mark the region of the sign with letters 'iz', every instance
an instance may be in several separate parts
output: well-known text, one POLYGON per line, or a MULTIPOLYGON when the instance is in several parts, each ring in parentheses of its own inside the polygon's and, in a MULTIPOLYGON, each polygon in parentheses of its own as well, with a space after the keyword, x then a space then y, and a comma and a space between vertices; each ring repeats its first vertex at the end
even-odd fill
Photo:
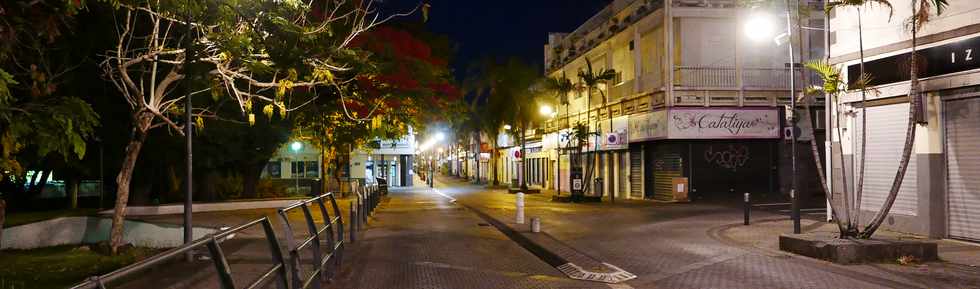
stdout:
MULTIPOLYGON (((922 78, 936 76, 980 68, 980 35, 958 41, 928 48, 917 50, 918 77, 922 78)), ((910 68, 911 52, 865 62, 865 73, 871 76, 870 85, 879 85, 910 80, 910 68)), ((860 75, 860 64, 848 65, 848 83, 854 83, 860 75)))

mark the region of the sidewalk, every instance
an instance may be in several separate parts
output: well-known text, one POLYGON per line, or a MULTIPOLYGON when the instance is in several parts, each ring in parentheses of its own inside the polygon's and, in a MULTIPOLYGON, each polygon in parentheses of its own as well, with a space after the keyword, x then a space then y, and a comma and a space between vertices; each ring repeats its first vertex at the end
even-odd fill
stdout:
MULTIPOLYGON (((598 261, 612 264, 637 275, 637 279, 625 283, 637 288, 948 288, 980 288, 980 269, 968 265, 979 257, 975 246, 949 241, 940 242, 940 252, 943 259, 949 261, 910 266, 879 264, 844 266, 778 251, 775 245, 779 234, 789 232, 787 216, 760 211, 753 211, 754 225, 741 227, 742 213, 739 208, 697 203, 666 204, 643 201, 619 201, 615 203, 553 203, 549 194, 526 196, 526 217, 542 217, 542 231, 578 252, 598 261)), ((438 178, 437 188, 461 202, 506 222, 514 219, 514 196, 502 190, 488 190, 449 178, 438 178)), ((804 224, 808 230, 834 230, 832 224, 805 219, 804 224)), ((525 231, 529 229, 510 222, 516 231, 525 231)))
POLYGON ((434 193, 420 181, 414 188, 392 188, 387 199, 380 206, 364 231, 348 249, 341 275, 328 288, 388 289, 441 288, 493 289, 504 288, 608 288, 601 284, 567 279, 561 273, 511 241, 503 234, 485 223, 476 215, 448 199, 434 193))

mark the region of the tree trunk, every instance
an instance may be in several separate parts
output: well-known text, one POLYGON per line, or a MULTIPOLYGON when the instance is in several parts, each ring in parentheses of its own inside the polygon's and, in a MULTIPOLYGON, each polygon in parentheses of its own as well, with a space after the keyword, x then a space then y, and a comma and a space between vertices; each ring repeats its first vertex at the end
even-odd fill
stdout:
POLYGON ((252 164, 246 165, 243 171, 242 178, 242 189, 243 187, 242 197, 251 199, 260 197, 257 189, 258 183, 261 177, 261 173, 265 166, 265 162, 261 164, 252 164))
POLYGON ((5 200, 1 199, 0 200, 0 247, 2 247, 3 233, 3 229, 5 221, 5 216, 6 204, 5 200))
MULTIPOLYGON (((855 226, 860 226, 861 205, 864 188, 863 189, 866 164, 867 121, 866 104, 866 87, 861 87, 861 109, 862 115, 861 124, 861 141, 860 148, 861 152, 859 160, 859 169, 856 182, 857 186, 855 194, 854 207, 854 211, 848 215, 854 220, 850 222, 855 226)), ((862 9, 858 8, 858 16, 859 50, 859 56, 860 60, 859 67, 860 75, 864 76, 865 72, 864 66, 863 33, 861 10, 862 9)))
POLYGON ((73 174, 66 178, 66 182, 65 182, 67 194, 69 198, 70 202, 70 209, 78 209, 79 180, 78 176, 73 174))
POLYGON ((146 133, 153 118, 149 113, 139 115, 137 122, 134 125, 134 133, 126 147, 124 159, 116 179, 117 183, 117 193, 110 233, 110 243, 112 254, 118 253, 118 249, 123 245, 123 228, 125 212, 129 197, 130 189, 130 184, 140 152, 146 138, 146 133))
POLYGON ((892 207, 903 182, 908 167, 915 138, 916 127, 915 118, 915 111, 919 101, 919 82, 917 76, 918 65, 917 56, 917 41, 916 12, 916 1, 912 1, 912 14, 911 35, 910 84, 910 88, 909 97, 910 105, 907 123, 906 139, 904 145, 902 157, 892 185, 888 195, 882 207, 875 215, 860 235, 861 238, 868 239, 872 237, 875 232, 883 222, 892 207))

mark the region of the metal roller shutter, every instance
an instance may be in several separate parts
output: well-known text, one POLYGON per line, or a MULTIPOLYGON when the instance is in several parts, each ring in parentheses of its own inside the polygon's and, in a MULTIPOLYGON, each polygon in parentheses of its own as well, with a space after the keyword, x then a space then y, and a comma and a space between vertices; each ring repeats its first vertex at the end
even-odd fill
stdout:
MULTIPOLYGON (((867 136, 867 142, 868 154, 866 160, 864 190, 861 202, 862 210, 876 212, 880 209, 889 192, 900 162, 908 123, 909 103, 871 107, 867 108, 868 114, 867 121, 869 128, 867 136)), ((917 216, 917 180, 916 157, 913 152, 903 182, 890 213, 895 214, 917 216)), ((858 108, 855 121, 857 129, 853 135, 853 142, 855 150, 854 167, 853 172, 857 172, 859 168, 861 119, 861 112, 858 108)))
POLYGON ((980 145, 980 98, 947 101, 944 112, 947 163, 948 171, 948 225, 950 237, 976 240, 980 240, 980 145))
POLYGON ((682 158, 680 154, 672 153, 665 153, 656 155, 654 162, 654 199, 664 201, 670 201, 674 200, 672 182, 673 178, 683 177, 683 169, 682 158))
POLYGON ((642 169, 643 163, 642 146, 631 146, 629 154, 629 167, 630 189, 630 198, 635 199, 644 199, 642 187, 643 186, 642 179, 643 175, 642 169))

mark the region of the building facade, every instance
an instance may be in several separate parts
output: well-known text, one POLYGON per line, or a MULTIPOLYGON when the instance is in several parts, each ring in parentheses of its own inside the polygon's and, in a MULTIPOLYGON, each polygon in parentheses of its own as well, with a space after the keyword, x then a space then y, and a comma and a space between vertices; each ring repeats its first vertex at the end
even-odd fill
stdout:
MULTIPOLYGON (((557 107, 557 115, 541 127, 547 160, 543 162, 548 187, 559 187, 563 193, 573 188, 568 176, 580 171, 590 186, 589 194, 613 195, 617 198, 671 201, 684 197, 673 194, 680 183, 693 199, 720 198, 740 198, 746 191, 762 198, 785 199, 789 164, 789 142, 783 141, 783 128, 787 126, 786 107, 789 102, 789 49, 771 41, 751 42, 742 24, 752 11, 736 6, 736 1, 716 0, 703 1, 671 0, 619 0, 612 3, 571 33, 551 33, 544 49, 546 74, 550 77, 564 76, 579 83, 577 75, 591 64, 593 70, 614 69, 617 79, 594 90, 576 90, 569 95, 569 104, 557 107), (566 134, 577 122, 601 133, 580 144, 566 134), (573 153, 580 146, 582 154, 573 153)), ((802 42, 803 59, 822 58, 822 33, 807 33, 802 42)), ((813 166, 812 158, 800 158, 800 167, 813 166)), ((816 17, 806 25, 822 27, 822 18, 816 17)), ((800 125, 805 129, 816 129, 821 136, 822 126, 800 125)), ((800 143, 800 152, 809 152, 809 146, 800 143)), ((801 88, 802 77, 797 73, 797 89, 801 88)), ((801 180, 815 179, 814 174, 807 174, 801 180)), ((821 97, 814 106, 823 106, 821 97)))
MULTIPOLYGON (((939 237, 980 240, 980 144, 980 54, 980 2, 969 0, 950 0, 946 13, 936 16, 917 33, 917 51, 923 118, 912 124, 916 127, 912 155, 896 200, 883 226, 890 229, 939 237)), ((841 180, 846 176, 848 190, 856 191, 855 173, 860 170, 859 159, 865 157, 864 191, 860 201, 862 223, 866 223, 882 206, 898 170, 909 126, 910 104, 909 92, 910 84, 911 34, 906 31, 903 21, 912 15, 911 0, 892 0, 894 16, 884 9, 861 9, 864 32, 865 73, 871 75, 874 94, 866 94, 867 100, 862 104, 860 93, 854 90, 842 97, 841 104, 833 106, 831 121, 835 120, 832 146, 835 152, 843 153, 843 162, 834 163, 835 195, 844 189, 841 180), (866 131, 866 146, 861 146, 862 131, 866 131), (862 127, 863 113, 867 118, 867 128, 862 127)), ((841 8, 830 15, 830 59, 851 81, 860 74, 859 42, 856 18, 857 8, 841 8)))

